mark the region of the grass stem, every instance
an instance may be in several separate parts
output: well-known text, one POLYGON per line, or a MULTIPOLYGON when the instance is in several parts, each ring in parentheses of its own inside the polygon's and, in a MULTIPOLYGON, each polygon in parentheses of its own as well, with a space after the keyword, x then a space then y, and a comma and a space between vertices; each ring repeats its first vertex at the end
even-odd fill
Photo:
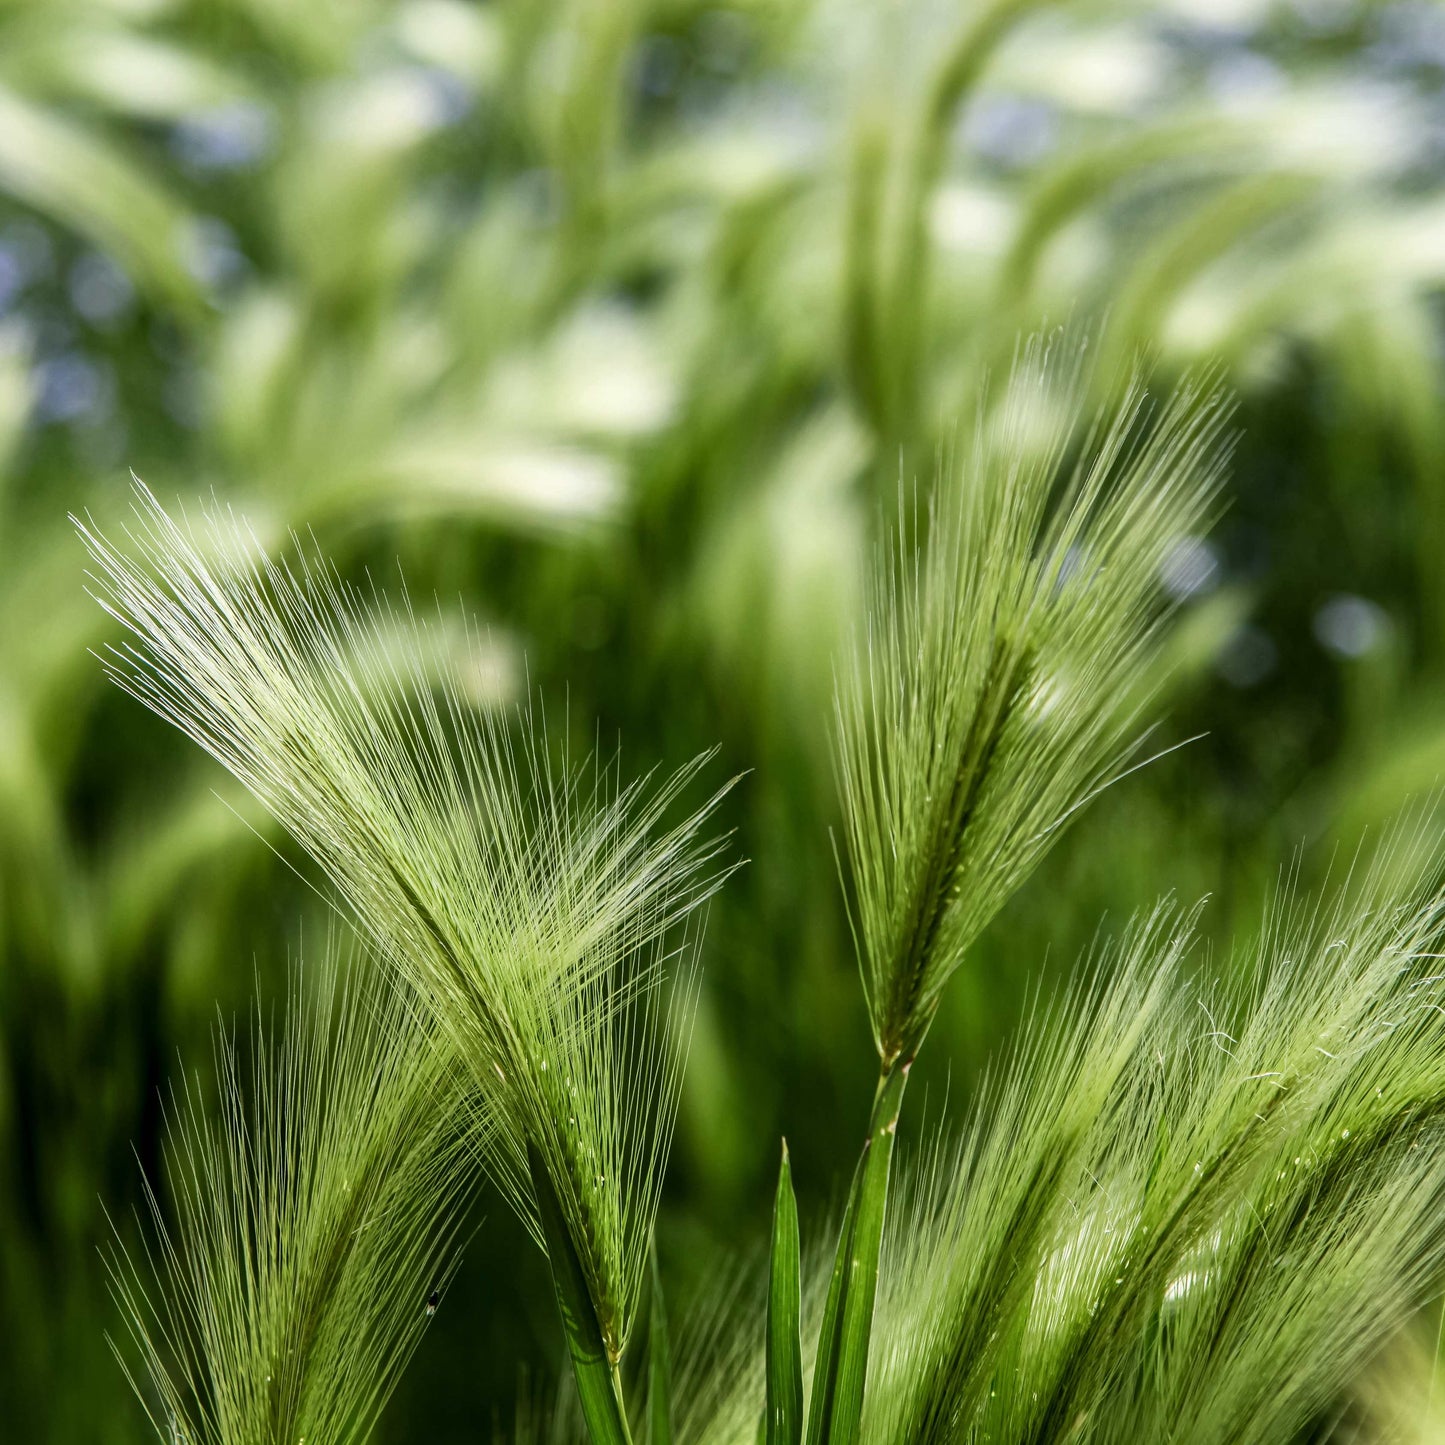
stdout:
POLYGON ((544 1163, 534 1145, 529 1145, 529 1164, 560 1313, 572 1363, 582 1412, 593 1445, 631 1445, 618 1362, 610 1359, 583 1267, 566 1227, 565 1216, 544 1163))

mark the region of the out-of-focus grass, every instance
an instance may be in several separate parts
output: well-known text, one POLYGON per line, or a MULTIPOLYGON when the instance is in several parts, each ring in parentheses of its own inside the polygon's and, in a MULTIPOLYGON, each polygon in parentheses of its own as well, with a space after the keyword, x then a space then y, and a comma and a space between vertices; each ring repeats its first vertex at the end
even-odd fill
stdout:
MULTIPOLYGON (((968 423, 959 406, 1040 319, 1092 319, 1110 371, 1144 347, 1165 377, 1212 357, 1241 394, 1242 438, 1227 516, 1212 541, 1179 550, 1165 583, 1188 607, 1164 743, 1209 734, 1113 792, 996 924, 945 1006, 931 1068, 966 1082, 1017 1016, 1026 981, 1072 958, 1106 909, 1116 918, 1164 889, 1217 895, 1210 922, 1244 921, 1296 842, 1327 829, 1350 837, 1439 779, 1445 754, 1445 481, 1437 299, 1445 272, 1441 135, 1445 18, 1434 4, 1103 3, 695 4, 692 0, 288 5, 271 0, 0 4, 0 1174, 0 1403, 27 1439, 132 1438, 142 1425, 106 1349, 98 1200, 134 1197, 131 1145, 154 1161, 157 1084, 221 995, 233 1007, 278 963, 302 893, 268 850, 268 827, 171 738, 105 693, 87 649, 105 641, 65 512, 115 519, 133 466, 164 500, 220 493, 269 534, 313 528, 350 573, 393 580, 398 558, 412 594, 487 628, 475 698, 498 706, 537 686, 583 744, 620 737, 629 763, 676 762, 720 741, 728 768, 753 770, 728 805, 751 865, 716 906, 661 1245, 678 1269, 761 1228, 783 1107, 817 1125, 794 1144, 800 1190, 841 1156, 866 1044, 828 834, 835 808, 826 742, 834 649, 859 614, 861 560, 880 517, 968 423)), ((505 1351, 481 1349, 460 1306, 439 1320, 383 1430, 458 1437, 517 1387, 475 1367, 498 1354, 549 1370, 546 1284, 490 1219, 457 1286, 518 1300, 505 1351)))

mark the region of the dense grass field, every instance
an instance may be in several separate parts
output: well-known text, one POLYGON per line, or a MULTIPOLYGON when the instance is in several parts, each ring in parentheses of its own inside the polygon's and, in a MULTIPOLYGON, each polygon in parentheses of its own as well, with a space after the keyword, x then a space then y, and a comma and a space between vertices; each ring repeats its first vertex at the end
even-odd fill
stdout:
POLYGON ((1445 1223, 1437 953, 1445 770, 1445 9, 1427 0, 0 0, 0 1437, 132 1441, 788 1440, 789 1338, 814 1440, 1425 1440, 1445 1430, 1436 1383, 1445 1223), (126 1322, 139 1288, 262 1354, 196 1346, 188 1374, 154 1333, 158 1376, 181 1382, 169 1401, 126 1322), (592 1385, 557 1317, 567 1252, 606 1364, 592 1385), (292 1352, 295 1396, 262 1390, 225 1415, 223 1371, 292 1352), (829 1273, 881 1257, 876 1302, 840 1286, 836 1404, 826 1374, 829 1273), (225 1201, 248 1200, 228 1250, 269 1238, 293 1271, 253 1278, 220 1244, 225 1201), (158 1283, 144 1262, 159 1229, 214 1262, 158 1283), (543 1058, 591 1080, 582 1124, 543 1058), (792 1200, 801 1331, 787 1326, 792 1200))

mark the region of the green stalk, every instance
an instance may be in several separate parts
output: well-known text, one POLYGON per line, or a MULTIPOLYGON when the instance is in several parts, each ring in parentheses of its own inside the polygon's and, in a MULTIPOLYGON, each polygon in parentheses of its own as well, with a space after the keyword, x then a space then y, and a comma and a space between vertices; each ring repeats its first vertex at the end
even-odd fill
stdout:
POLYGON ((911 1061, 894 1064, 880 1076, 858 1178, 859 1195, 850 1237, 841 1322, 829 1445, 855 1445, 859 1437, 893 1144, 911 1061))
POLYGON ((800 1331, 801 1289, 800 1233, 788 1151, 784 1140, 773 1222, 767 1314, 766 1367, 767 1402, 765 1436, 766 1445, 800 1445, 803 1421, 803 1391, 800 1331))
POLYGON ((610 1359, 582 1265, 566 1227, 564 1215, 544 1163, 534 1144, 528 1143, 529 1168, 562 1322, 572 1361, 581 1408, 593 1445, 631 1445, 619 1373, 610 1359))

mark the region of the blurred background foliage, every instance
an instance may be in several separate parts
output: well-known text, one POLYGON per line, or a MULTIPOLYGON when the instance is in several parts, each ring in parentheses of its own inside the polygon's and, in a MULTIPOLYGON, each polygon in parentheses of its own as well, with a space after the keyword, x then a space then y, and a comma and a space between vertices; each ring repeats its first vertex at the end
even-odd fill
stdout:
MULTIPOLYGON (((720 772, 748 771, 727 805, 747 866, 711 911, 707 978, 660 1231, 678 1308, 725 1252, 754 1247, 767 1214, 778 1134, 788 1133, 806 1220, 833 1198, 868 1096, 872 1057, 830 842, 832 651, 857 616, 868 547, 900 494, 956 450, 984 382, 1029 328, 1072 318, 1093 326, 1106 384, 1142 348, 1165 387, 1187 367, 1216 363, 1240 396, 1241 439, 1221 525, 1171 553, 1163 582, 1184 607, 1160 748, 1196 737, 1102 799, 988 935, 937 1024, 930 1088, 965 1093, 1041 981, 1062 976, 1098 928, 1167 891, 1212 895, 1210 930, 1253 927, 1261 898, 1301 842, 1357 839, 1445 773, 1445 464, 1440 299, 1445 277, 1445 9, 1423 0, 1008 0, 706 4, 691 0, 0 0, 0 1420, 24 1440, 140 1440, 144 1423, 105 1344, 114 1319, 97 1250, 155 1160, 164 1080, 204 1060, 216 1005, 230 1021, 327 925, 284 840, 193 750, 104 684, 91 651, 111 635, 85 587, 67 510, 120 520, 133 467, 166 503, 218 495, 276 548, 308 531, 349 577, 408 592, 464 654, 479 708, 542 696, 553 727, 639 771, 721 745, 720 772)), ((386 1422, 385 1438, 479 1439, 558 1358, 545 1275, 495 1202, 386 1422)), ((1306 874, 1329 867, 1329 845, 1305 853, 1306 874)))

